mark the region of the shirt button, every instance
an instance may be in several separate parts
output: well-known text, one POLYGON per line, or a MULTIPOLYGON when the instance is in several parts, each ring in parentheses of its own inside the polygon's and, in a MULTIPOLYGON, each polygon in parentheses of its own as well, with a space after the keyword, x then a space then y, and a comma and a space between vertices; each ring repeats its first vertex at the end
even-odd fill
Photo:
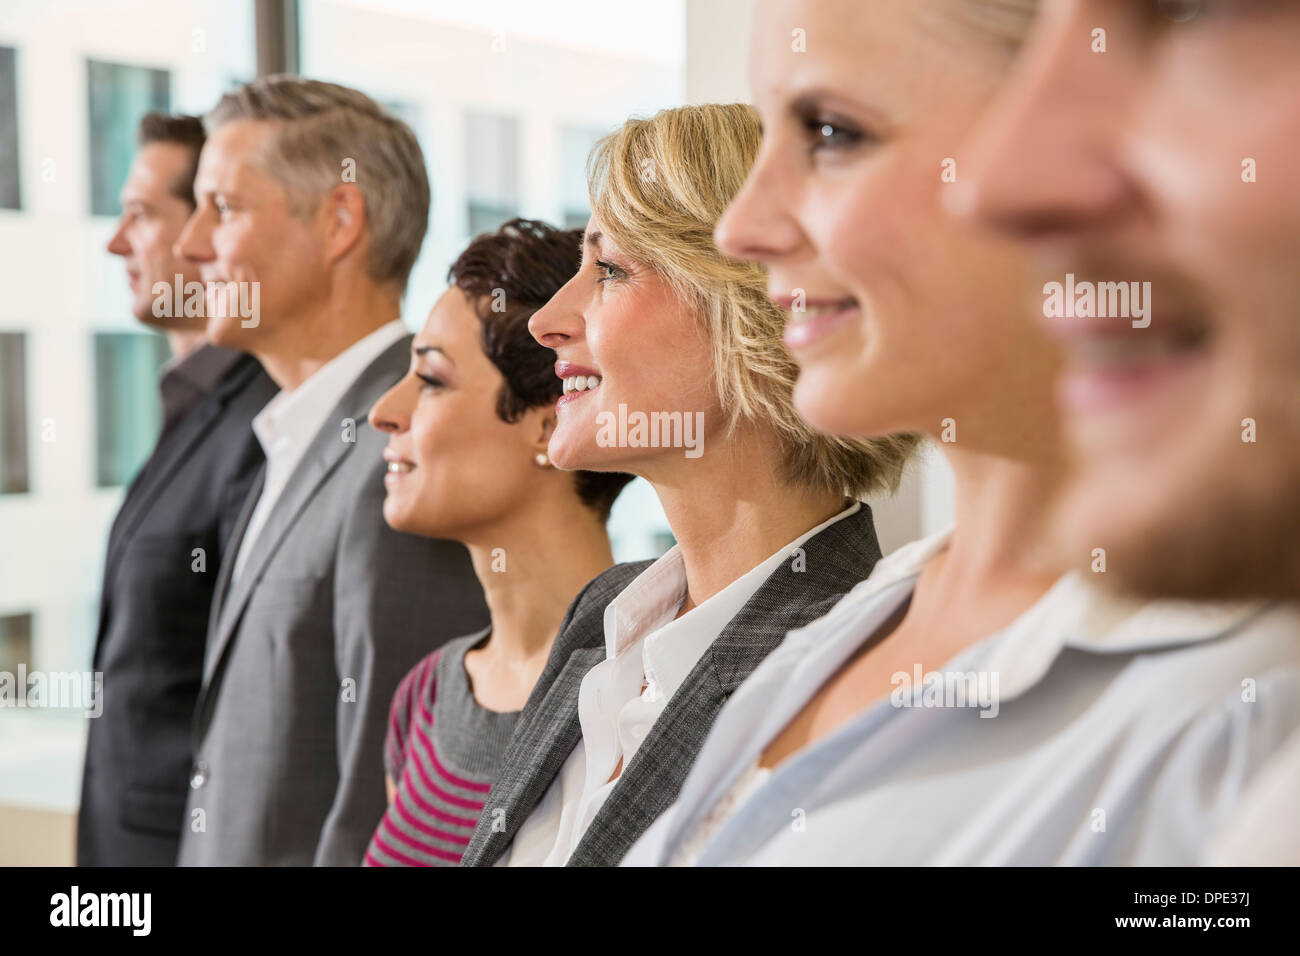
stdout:
POLYGON ((209 772, 209 768, 206 762, 200 761, 195 763, 192 769, 190 780, 190 787, 194 790, 198 790, 202 788, 208 780, 209 772))

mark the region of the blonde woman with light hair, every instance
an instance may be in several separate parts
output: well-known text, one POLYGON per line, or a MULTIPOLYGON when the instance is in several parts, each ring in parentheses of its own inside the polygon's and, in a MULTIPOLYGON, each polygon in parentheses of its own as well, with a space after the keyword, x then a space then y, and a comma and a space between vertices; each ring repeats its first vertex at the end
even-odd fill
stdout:
POLYGON ((916 438, 844 439, 816 434, 795 413, 792 394, 797 368, 781 337, 783 314, 767 297, 764 269, 719 253, 711 235, 719 217, 744 180, 760 144, 760 128, 753 110, 740 104, 669 109, 647 120, 632 120, 598 144, 588 165, 592 208, 578 273, 529 322, 536 340, 556 351, 556 374, 565 384, 547 454, 557 468, 634 473, 648 480, 658 494, 677 544, 640 573, 609 605, 601 626, 579 633, 564 627, 522 715, 463 861, 467 865, 608 865, 616 863, 655 817, 671 804, 715 716, 733 691, 792 628, 816 619, 868 574, 880 556, 866 495, 895 488, 916 438))

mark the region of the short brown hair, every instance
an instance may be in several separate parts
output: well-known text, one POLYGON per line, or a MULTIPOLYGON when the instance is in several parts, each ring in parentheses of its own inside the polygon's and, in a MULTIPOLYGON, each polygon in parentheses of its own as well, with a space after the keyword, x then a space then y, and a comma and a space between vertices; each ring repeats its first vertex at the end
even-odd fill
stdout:
MULTIPOLYGON (((529 319, 567 283, 580 267, 583 230, 558 230, 541 221, 518 218, 506 222, 494 233, 484 233, 473 240, 449 268, 448 278, 472 303, 481 322, 483 351, 505 379, 497 398, 497 414, 504 422, 516 422, 528 409, 553 404, 562 393, 562 382, 554 373, 555 351, 539 344, 528 330, 529 319)), ((583 502, 597 512, 603 522, 608 519, 614 501, 633 476, 623 473, 576 471, 574 488, 583 502)))
POLYGON ((169 185, 169 192, 189 204, 192 209, 195 205, 194 184, 200 153, 206 140, 206 136, 202 120, 196 116, 181 114, 172 115, 160 112, 151 112, 142 117, 139 125, 138 140, 140 148, 155 143, 168 143, 182 146, 191 150, 191 161, 185 172, 169 185))
POLYGON ((317 206, 323 194, 339 183, 347 160, 352 160, 355 183, 364 197, 370 240, 367 270, 373 281, 404 291, 427 230, 430 206, 430 188, 422 151, 411 128, 360 91, 340 85, 285 75, 262 77, 224 95, 205 120, 209 132, 227 122, 240 120, 267 121, 277 126, 265 159, 269 171, 285 187, 296 215, 309 215, 317 206))

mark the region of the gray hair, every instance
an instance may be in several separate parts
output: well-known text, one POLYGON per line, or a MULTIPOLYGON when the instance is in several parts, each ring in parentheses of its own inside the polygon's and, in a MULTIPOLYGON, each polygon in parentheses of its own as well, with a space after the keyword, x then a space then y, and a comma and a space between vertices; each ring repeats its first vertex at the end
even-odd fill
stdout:
POLYGON ((204 121, 209 134, 225 123, 242 120, 271 121, 277 125, 264 158, 267 170, 286 188, 294 215, 306 216, 315 210, 323 194, 341 181, 349 162, 364 200, 371 238, 366 270, 377 283, 394 285, 402 294, 423 242, 430 212, 430 187, 421 149, 411 128, 361 92, 341 85, 277 74, 255 80, 223 96, 204 121))

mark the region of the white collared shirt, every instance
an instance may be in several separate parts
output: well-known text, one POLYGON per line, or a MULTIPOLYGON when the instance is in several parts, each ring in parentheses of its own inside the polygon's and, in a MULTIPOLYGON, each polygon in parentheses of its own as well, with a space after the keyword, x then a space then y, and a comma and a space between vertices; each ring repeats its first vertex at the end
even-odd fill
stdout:
POLYGON ((686 596, 686 575, 679 548, 675 546, 642 573, 606 607, 604 621, 607 658, 586 674, 579 691, 579 714, 583 736, 540 802, 521 826, 499 866, 564 865, 619 779, 610 780, 615 771, 628 765, 671 698, 719 634, 793 550, 829 526, 856 513, 862 506, 856 501, 837 514, 799 536, 732 583, 680 617, 675 617, 686 596))
POLYGON ((1094 588, 1084 573, 1061 577, 1042 599, 1008 626, 963 650, 935 674, 986 679, 989 699, 963 705, 959 697, 909 692, 913 675, 837 729, 785 759, 766 776, 752 773, 764 750, 846 662, 909 600, 921 569, 949 543, 946 532, 895 551, 822 618, 790 633, 725 704, 673 806, 634 844, 623 865, 695 862, 705 865, 1041 865, 1045 864, 1184 865, 1197 862, 1211 831, 1232 811, 1241 789, 1300 722, 1300 611, 1293 604, 1145 602, 1117 597, 1094 588))
POLYGON ((1206 856, 1207 866, 1300 866, 1300 729, 1292 734, 1286 746, 1271 759, 1244 795, 1239 807, 1212 841, 1206 856))
POLYGON ((241 541, 231 581, 237 580, 265 523, 310 444, 323 426, 327 417, 355 381, 381 353, 408 333, 399 317, 366 335, 330 360, 293 391, 280 390, 252 420, 252 427, 266 457, 266 468, 261 493, 241 541))

